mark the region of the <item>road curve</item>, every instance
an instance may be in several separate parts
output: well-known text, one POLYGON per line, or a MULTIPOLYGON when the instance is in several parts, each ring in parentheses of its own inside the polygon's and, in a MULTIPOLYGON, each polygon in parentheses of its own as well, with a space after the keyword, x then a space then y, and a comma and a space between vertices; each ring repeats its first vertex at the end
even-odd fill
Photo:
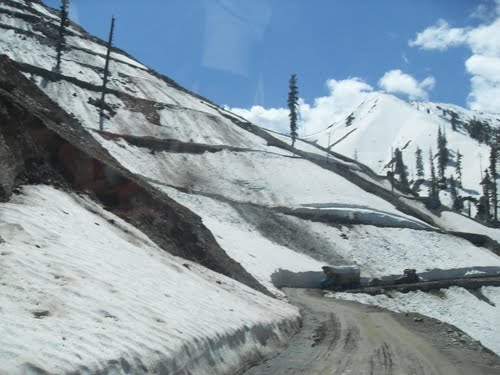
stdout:
POLYGON ((293 337, 287 349, 277 357, 246 371, 244 375, 288 375, 301 374, 342 375, 346 374, 359 375, 399 375, 410 374, 441 375, 500 374, 500 359, 477 344, 474 348, 462 346, 452 346, 446 332, 453 332, 453 328, 429 319, 416 324, 414 318, 353 302, 341 301, 323 297, 321 291, 304 289, 284 289, 291 302, 301 308, 303 315, 303 329, 293 337))

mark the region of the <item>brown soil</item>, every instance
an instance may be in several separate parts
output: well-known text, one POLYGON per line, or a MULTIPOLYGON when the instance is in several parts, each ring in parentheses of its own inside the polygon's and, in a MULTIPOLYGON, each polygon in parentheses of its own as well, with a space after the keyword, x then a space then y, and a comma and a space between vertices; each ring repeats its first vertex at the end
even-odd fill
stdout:
POLYGON ((301 308, 303 316, 303 326, 301 331, 293 337, 287 349, 277 357, 247 371, 246 375, 336 374, 377 375, 415 374, 440 375, 500 374, 500 358, 455 327, 440 322, 417 314, 398 314, 380 308, 347 301, 340 301, 323 297, 320 290, 294 289, 285 290, 291 302, 301 308))

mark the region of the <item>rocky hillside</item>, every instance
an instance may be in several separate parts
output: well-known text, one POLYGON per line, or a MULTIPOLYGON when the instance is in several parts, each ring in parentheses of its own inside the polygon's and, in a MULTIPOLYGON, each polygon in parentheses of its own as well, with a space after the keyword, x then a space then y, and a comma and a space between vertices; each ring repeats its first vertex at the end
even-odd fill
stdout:
POLYGON ((179 373, 234 373, 275 352, 297 328, 300 316, 295 308, 279 300, 283 296, 270 279, 279 268, 295 272, 317 270, 324 264, 358 264, 367 278, 395 274, 410 266, 418 271, 500 265, 500 259, 491 252, 500 238, 497 230, 489 229, 462 216, 429 211, 413 196, 399 192, 362 163, 300 140, 292 150, 286 137, 266 132, 156 73, 117 48, 112 51, 104 117, 99 111, 106 44, 71 23, 59 72, 54 69, 59 13, 33 0, 0 0, 0 199, 0 259, 2 288, 0 324, 9 334, 0 336, 0 369, 9 373, 117 372, 121 373, 174 372, 179 373), (449 230, 480 233, 474 241, 453 235, 449 230))

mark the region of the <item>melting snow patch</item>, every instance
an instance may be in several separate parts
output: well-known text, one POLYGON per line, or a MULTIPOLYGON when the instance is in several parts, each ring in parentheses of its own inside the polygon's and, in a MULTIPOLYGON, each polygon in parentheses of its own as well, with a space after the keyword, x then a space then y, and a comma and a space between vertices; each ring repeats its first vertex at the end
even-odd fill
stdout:
POLYGON ((265 296, 235 281, 191 263, 189 268, 181 266, 187 261, 171 256, 160 249, 143 234, 88 199, 62 192, 47 186, 30 186, 8 203, 0 204, 0 235, 5 242, 0 243, 0 312, 0 373, 23 374, 35 369, 42 369, 50 373, 147 373, 175 372, 181 369, 194 374, 217 374, 232 373, 246 362, 271 354, 296 326, 298 315, 296 308, 265 296))

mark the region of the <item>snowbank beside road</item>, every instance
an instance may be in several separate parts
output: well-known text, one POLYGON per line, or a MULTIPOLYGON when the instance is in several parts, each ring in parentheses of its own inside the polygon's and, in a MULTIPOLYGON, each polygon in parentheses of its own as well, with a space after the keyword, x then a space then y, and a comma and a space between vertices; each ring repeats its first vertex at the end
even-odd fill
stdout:
POLYGON ((297 326, 298 312, 296 308, 265 296, 231 279, 165 253, 139 231, 86 198, 67 194, 47 186, 29 186, 9 202, 0 205, 0 266, 0 313, 0 373, 24 374, 30 371, 46 371, 50 373, 158 373, 184 370, 194 374, 232 374, 245 363, 273 353, 297 326))
POLYGON ((287 247, 278 244, 265 237, 254 225, 245 220, 236 209, 229 204, 205 197, 181 193, 174 189, 158 186, 172 198, 186 207, 197 212, 202 218, 204 224, 214 235, 217 241, 230 257, 238 262, 263 285, 277 296, 283 296, 282 292, 274 286, 271 280, 271 275, 280 268, 297 272, 315 270, 321 270, 323 263, 308 256, 294 251, 287 247))
POLYGON ((410 292, 405 294, 397 292, 386 295, 371 296, 364 294, 332 293, 327 295, 334 298, 359 302, 364 304, 380 306, 396 312, 416 312, 442 321, 454 325, 475 339, 481 341, 482 344, 500 355, 500 287, 482 287, 481 292, 493 305, 479 299, 465 289, 457 287, 442 290, 438 293, 410 292))
POLYGON ((405 268, 414 268, 419 272, 435 269, 451 269, 478 266, 500 266, 500 257, 483 248, 477 247, 466 240, 456 237, 436 232, 416 230, 404 228, 382 228, 369 225, 343 226, 339 228, 318 222, 303 221, 303 226, 306 231, 330 244, 331 252, 342 258, 350 259, 352 263, 361 267, 362 276, 371 277, 377 277, 401 274, 405 268))

